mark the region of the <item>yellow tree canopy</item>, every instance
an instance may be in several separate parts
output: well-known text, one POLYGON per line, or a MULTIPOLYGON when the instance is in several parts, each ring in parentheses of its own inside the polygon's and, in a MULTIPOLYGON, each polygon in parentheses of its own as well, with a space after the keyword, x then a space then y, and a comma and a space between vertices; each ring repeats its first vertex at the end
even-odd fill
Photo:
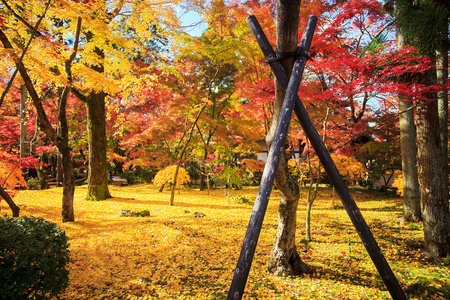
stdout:
MULTIPOLYGON (((175 171, 177 166, 176 165, 172 165, 158 172, 152 182, 156 185, 163 185, 167 183, 169 183, 173 184, 173 182, 175 171)), ((181 185, 183 185, 190 182, 190 177, 187 171, 183 167, 179 167, 177 179, 177 187, 181 185)))
MULTIPOLYGON (((152 61, 152 47, 157 39, 167 39, 174 34, 179 26, 175 9, 178 0, 167 2, 155 0, 110 0, 83 1, 53 0, 25 57, 24 63, 38 88, 41 84, 63 86, 67 83, 64 63, 72 52, 72 46, 78 20, 80 16, 82 26, 78 53, 72 67, 73 76, 78 79, 73 85, 85 94, 91 91, 103 91, 110 95, 115 95, 122 92, 133 86, 136 68, 134 62, 139 56, 152 61), (104 73, 95 71, 92 67, 104 65, 104 73), (98 48, 105 54, 103 58, 98 52, 98 48)), ((0 18, 2 29, 14 47, 18 57, 30 35, 30 31, 44 11, 48 0, 7 0, 8 6, 2 5, 0 9, 0 18)), ((0 69, 5 70, 15 68, 12 60, 5 49, 0 48, 4 59, 0 60, 0 69)))

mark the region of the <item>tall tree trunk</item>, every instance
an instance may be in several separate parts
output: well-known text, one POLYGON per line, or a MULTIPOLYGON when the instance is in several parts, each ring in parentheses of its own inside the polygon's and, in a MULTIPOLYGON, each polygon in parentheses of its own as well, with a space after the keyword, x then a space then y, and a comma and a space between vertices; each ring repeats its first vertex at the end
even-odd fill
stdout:
MULTIPOLYGON (((447 167, 447 174, 448 172, 448 103, 448 91, 445 89, 443 89, 437 93, 438 105, 438 111, 440 127, 440 140, 442 151, 443 167, 447 167)), ((448 52, 447 47, 443 47, 442 51, 437 51, 436 58, 436 66, 437 84, 445 84, 448 77, 448 52)), ((448 189, 448 181, 446 181, 447 185, 446 189, 448 189)), ((446 44, 448 45, 448 41, 446 44)))
MULTIPOLYGON (((104 200, 111 197, 108 187, 107 152, 106 125, 106 113, 105 104, 106 94, 103 92, 92 91, 86 98, 87 118, 87 124, 89 151, 88 182, 88 192, 86 198, 88 200, 104 200)), ((104 71, 103 61, 97 65, 89 66, 94 70, 103 75, 104 71)), ((105 55, 102 49, 95 47, 94 51, 100 58, 104 59, 105 55)), ((94 37, 92 32, 88 31, 86 36, 89 43, 94 37)))
MULTIPOLYGON (((415 222, 420 221, 422 217, 421 215, 420 198, 418 177, 417 162, 416 133, 414 118, 413 102, 407 100, 403 94, 398 94, 399 116, 400 137, 402 162, 403 186, 403 198, 404 202, 403 209, 403 218, 405 222, 415 222)), ((402 32, 400 24, 397 24, 397 50, 403 49, 408 43, 402 32)), ((403 78, 399 78, 399 82, 406 83, 407 79, 403 78)))
MULTIPOLYGON (((437 84, 445 84, 448 77, 448 52, 450 45, 450 41, 448 37, 449 22, 448 21, 450 17, 450 5, 447 0, 446 10, 447 8, 447 17, 442 19, 447 21, 442 23, 444 27, 439 29, 443 34, 442 36, 443 40, 441 48, 436 51, 437 84)), ((437 93, 438 103, 438 110, 440 126, 440 134, 441 146, 443 150, 443 161, 444 165, 448 167, 448 98, 448 91, 445 89, 443 89, 437 93)), ((445 2, 440 3, 442 4, 436 4, 444 6, 445 2)))
MULTIPOLYGON (((298 184, 290 175, 287 168, 287 159, 284 151, 280 158, 275 180, 275 185, 282 193, 282 197, 279 204, 278 217, 279 218, 275 244, 272 248, 268 265, 269 272, 279 275, 298 275, 309 271, 308 267, 301 259, 296 249, 295 238, 298 200, 300 196, 298 184)), ((281 52, 294 52, 298 44, 298 31, 300 0, 292 1, 279 1, 277 5, 277 49, 281 52)), ((269 147, 270 147, 278 120, 285 93, 284 89, 276 81, 276 92, 272 122, 266 141, 269 147)), ((293 57, 282 61, 288 76, 290 76, 294 61, 293 57)))
POLYGON ((105 94, 102 92, 93 92, 86 98, 87 118, 87 125, 89 149, 88 183, 88 192, 86 198, 88 200, 104 200, 111 197, 108 187, 107 160, 106 151, 107 151, 106 130, 105 98, 105 94))
MULTIPOLYGON (((73 165, 71 155, 71 150, 69 146, 69 132, 67 120, 67 101, 71 88, 66 86, 60 94, 58 120, 59 121, 58 136, 56 143, 60 153, 59 157, 61 157, 61 163, 58 167, 58 172, 62 171, 63 196, 62 201, 62 222, 71 222, 75 221, 73 204, 75 187, 75 181, 73 171, 73 165)), ((70 74, 68 79, 71 79, 70 74)))
MULTIPOLYGON (((425 249, 430 255, 443 257, 450 253, 450 218, 447 183, 448 178, 447 173, 447 167, 443 164, 441 159, 443 150, 440 140, 440 127, 438 115, 438 104, 436 100, 437 94, 431 94, 429 102, 422 105, 417 108, 417 127, 418 149, 419 174, 420 178, 420 189, 422 200, 422 207, 424 231, 425 249)), ((425 81, 429 84, 433 84, 436 80, 436 72, 433 70, 427 72, 425 81)))

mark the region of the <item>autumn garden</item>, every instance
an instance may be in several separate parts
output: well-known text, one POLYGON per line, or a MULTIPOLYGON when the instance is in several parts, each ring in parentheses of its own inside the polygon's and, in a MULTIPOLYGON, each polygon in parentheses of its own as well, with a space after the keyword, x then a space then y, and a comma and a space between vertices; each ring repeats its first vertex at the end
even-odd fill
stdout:
POLYGON ((450 224, 448 158, 448 63, 450 7, 446 1, 428 0, 173 0, 0 0, 0 299, 450 299, 450 224), (293 83, 296 77, 302 79, 297 92, 293 83), (269 50, 260 42, 267 38, 269 50))

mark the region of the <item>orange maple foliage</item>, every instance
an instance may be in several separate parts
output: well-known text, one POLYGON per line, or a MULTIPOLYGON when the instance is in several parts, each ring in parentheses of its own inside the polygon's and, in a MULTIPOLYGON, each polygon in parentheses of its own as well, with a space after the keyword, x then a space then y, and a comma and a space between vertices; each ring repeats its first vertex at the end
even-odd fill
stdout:
POLYGON ((22 170, 16 165, 2 163, 4 164, 0 164, 0 184, 4 189, 9 190, 13 190, 16 188, 22 188, 27 186, 27 184, 22 174, 22 170))

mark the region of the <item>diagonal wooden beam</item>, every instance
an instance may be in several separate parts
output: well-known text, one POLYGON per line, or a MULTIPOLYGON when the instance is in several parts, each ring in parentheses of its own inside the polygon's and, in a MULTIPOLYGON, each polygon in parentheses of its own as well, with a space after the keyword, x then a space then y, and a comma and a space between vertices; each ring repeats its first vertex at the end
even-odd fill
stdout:
MULTIPOLYGON (((227 299, 230 300, 238 300, 242 298, 258 240, 269 199, 273 186, 281 152, 284 148, 295 101, 298 91, 307 59, 307 57, 301 55, 296 57, 289 83, 286 85, 287 89, 274 137, 268 154, 268 158, 264 169, 260 185, 255 202, 236 268, 227 299)), ((312 15, 308 18, 300 45, 300 52, 308 53, 310 47, 317 22, 317 17, 312 15)))
MULTIPOLYGON (((371 232, 357 205, 352 197, 337 168, 308 114, 297 94, 293 97, 295 102, 294 111, 306 135, 310 141, 342 202, 353 224, 386 286, 393 299, 403 300, 407 299, 396 278, 371 232)), ((290 82, 283 67, 280 62, 276 60, 277 56, 264 33, 255 16, 248 16, 247 22, 253 33, 263 53, 270 63, 273 72, 283 88, 289 87, 290 82)))

